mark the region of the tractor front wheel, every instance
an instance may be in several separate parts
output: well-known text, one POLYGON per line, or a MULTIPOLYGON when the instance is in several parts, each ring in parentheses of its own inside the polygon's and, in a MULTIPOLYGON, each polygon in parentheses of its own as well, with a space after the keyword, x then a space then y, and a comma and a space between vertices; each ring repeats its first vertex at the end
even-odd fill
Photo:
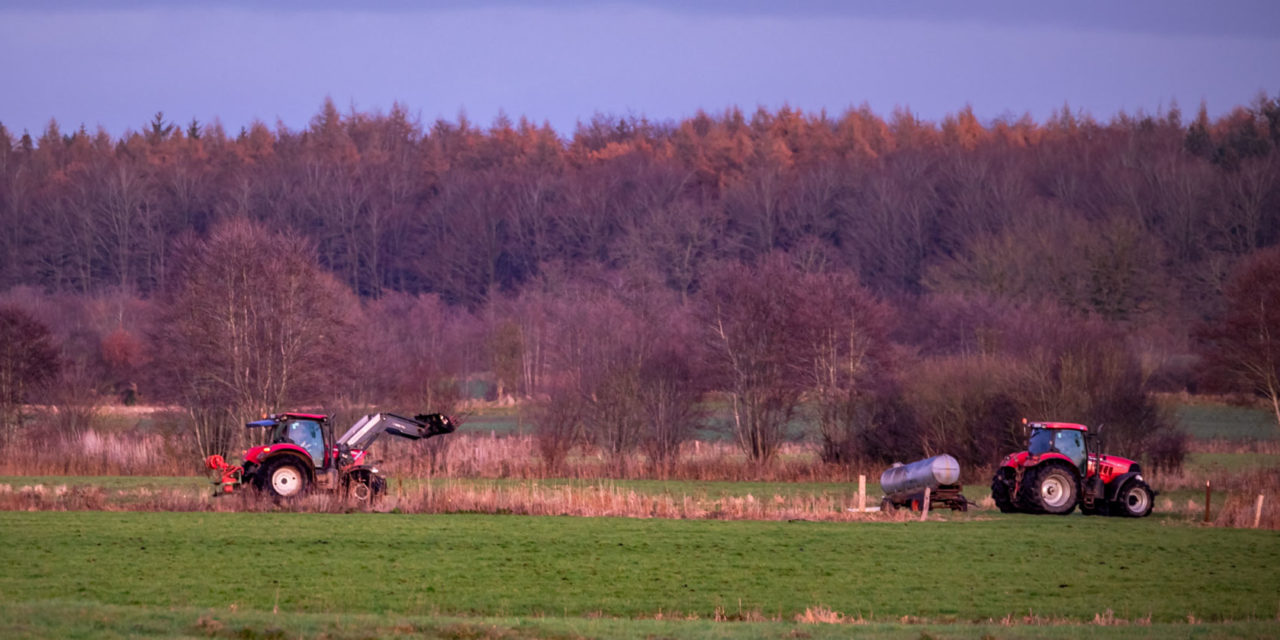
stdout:
POLYGON ((309 483, 309 478, 299 463, 288 458, 280 458, 268 463, 263 471, 264 487, 273 495, 279 498, 292 498, 300 495, 306 491, 309 483))
POLYGON ((344 483, 348 497, 358 502, 374 503, 386 491, 386 482, 382 477, 365 472, 356 472, 349 476, 344 483))
POLYGON ((1035 511, 1057 515, 1066 515, 1074 511, 1077 501, 1078 488, 1075 476, 1065 466, 1058 464, 1046 464, 1026 471, 1020 493, 1021 502, 1032 507, 1035 511))
POLYGON ((1013 503, 1013 489, 1015 481, 1013 468, 1003 467, 996 472, 993 479, 991 491, 994 502, 1002 513, 1011 513, 1017 510, 1013 503))
POLYGON ((1145 517, 1151 513, 1154 500, 1153 492, 1147 484, 1140 480, 1134 479, 1127 483, 1120 491, 1114 504, 1119 508, 1112 511, 1127 517, 1145 517))

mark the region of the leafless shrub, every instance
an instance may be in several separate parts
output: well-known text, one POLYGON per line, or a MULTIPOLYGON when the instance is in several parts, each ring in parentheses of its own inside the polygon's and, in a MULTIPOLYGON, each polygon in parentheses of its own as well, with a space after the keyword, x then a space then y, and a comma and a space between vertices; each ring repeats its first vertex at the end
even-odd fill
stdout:
POLYGON ((0 445, 13 437, 23 423, 22 411, 23 403, 30 401, 30 394, 57 376, 61 363, 57 352, 52 343, 49 328, 15 305, 0 306, 0 445))
POLYGON ((160 354, 156 361, 171 381, 169 392, 190 410, 199 449, 203 454, 227 454, 243 438, 241 424, 273 409, 324 396, 339 371, 349 370, 344 357, 358 304, 353 294, 317 265, 311 245, 301 238, 274 234, 252 222, 242 219, 225 222, 214 229, 207 240, 193 242, 183 248, 177 287, 168 295, 154 339, 160 354))

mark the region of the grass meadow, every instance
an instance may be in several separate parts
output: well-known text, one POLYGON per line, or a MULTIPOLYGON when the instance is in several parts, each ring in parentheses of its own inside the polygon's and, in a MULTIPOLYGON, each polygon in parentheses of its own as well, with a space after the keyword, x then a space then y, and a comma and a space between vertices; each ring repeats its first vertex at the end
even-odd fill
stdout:
POLYGON ((197 462, 185 465, 167 439, 163 413, 111 417, 102 433, 83 438, 83 460, 33 456, 27 468, 5 467, 0 494, 0 638, 80 637, 357 638, 1057 638, 1280 637, 1280 494, 1280 442, 1262 410, 1223 405, 1179 404, 1172 413, 1194 440, 1182 471, 1153 475, 1157 510, 1147 519, 1005 515, 992 508, 985 469, 966 470, 969 513, 933 512, 924 523, 914 513, 855 513, 858 472, 868 475, 867 505, 879 503, 878 469, 837 469, 815 463, 811 445, 789 442, 771 476, 753 477, 730 443, 713 435, 689 448, 685 465, 672 478, 610 477, 607 464, 590 451, 576 455, 573 477, 547 477, 533 456, 528 427, 510 407, 474 416, 450 440, 441 466, 407 449, 389 456, 390 496, 372 510, 317 494, 283 505, 248 494, 215 500, 197 462), (1214 486, 1210 524, 1202 522, 1205 479, 1214 486), (1269 493, 1259 529, 1252 528, 1257 493, 1269 493))
POLYGON ((1280 538, 1275 532, 1171 526, 1166 521, 1008 516, 920 523, 915 521, 843 523, 402 514, 20 512, 0 512, 0 591, 3 595, 1 637, 97 634, 281 637, 341 631, 363 638, 357 620, 374 620, 388 636, 418 633, 430 637, 544 637, 633 636, 815 637, 806 621, 867 625, 885 637, 920 637, 921 633, 1026 637, 1046 626, 1094 632, 1113 627, 1129 632, 1258 636, 1280 634, 1280 538), (46 618, 34 614, 57 609, 83 613, 46 618))

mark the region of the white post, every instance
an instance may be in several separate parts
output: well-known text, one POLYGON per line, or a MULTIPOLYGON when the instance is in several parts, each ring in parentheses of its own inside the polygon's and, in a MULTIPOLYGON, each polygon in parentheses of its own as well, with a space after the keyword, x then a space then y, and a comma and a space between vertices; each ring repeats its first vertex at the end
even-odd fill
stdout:
POLYGON ((1255 509, 1255 518, 1253 526, 1255 529, 1259 527, 1265 495, 1260 493, 1257 497, 1255 509))
POLYGON ((866 475, 859 475, 858 490, 858 510, 861 514, 866 512, 866 475))
POLYGON ((926 487, 922 501, 920 521, 924 522, 927 518, 930 506, 930 488, 926 487))

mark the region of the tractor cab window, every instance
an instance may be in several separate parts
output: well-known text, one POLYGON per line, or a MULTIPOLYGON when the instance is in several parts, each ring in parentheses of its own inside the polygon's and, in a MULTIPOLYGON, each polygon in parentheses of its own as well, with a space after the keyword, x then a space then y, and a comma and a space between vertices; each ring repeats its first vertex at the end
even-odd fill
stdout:
POLYGON ((1029 439, 1028 452, 1033 455, 1040 455, 1050 452, 1053 448, 1054 443, 1053 430, 1038 428, 1033 428, 1029 439))
POLYGON ((1084 469, 1086 455, 1082 432, 1075 430, 1064 430, 1056 431, 1054 442, 1054 449, 1066 456, 1080 469, 1084 469))
POLYGON ((324 442, 321 427, 318 422, 311 420, 289 420, 284 426, 284 431, 283 435, 285 440, 301 447, 308 452, 316 466, 322 466, 324 455, 324 442))

